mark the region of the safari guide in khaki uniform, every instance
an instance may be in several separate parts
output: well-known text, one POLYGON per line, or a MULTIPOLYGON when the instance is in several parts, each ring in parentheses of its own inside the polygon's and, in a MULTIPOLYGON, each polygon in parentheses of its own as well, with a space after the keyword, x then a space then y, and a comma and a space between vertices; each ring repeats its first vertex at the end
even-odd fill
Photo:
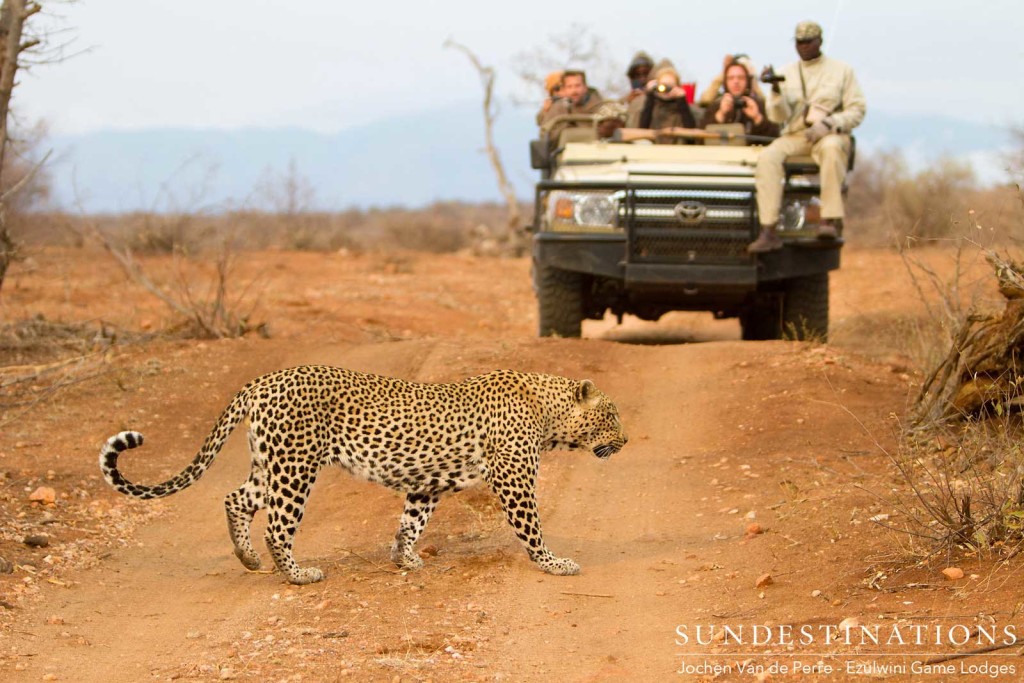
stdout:
POLYGON ((818 231, 819 239, 829 240, 838 237, 844 212, 841 190, 845 177, 851 150, 850 132, 863 121, 866 110, 865 99, 851 66, 822 54, 822 29, 817 23, 806 21, 796 25, 795 39, 800 61, 785 67, 780 80, 768 66, 761 79, 773 83, 767 102, 767 115, 770 121, 782 124, 781 136, 768 145, 758 156, 755 178, 761 234, 747 247, 750 253, 763 253, 781 248, 783 242, 776 232, 783 192, 784 172, 783 163, 787 156, 810 154, 820 168, 821 202, 822 221, 818 231))

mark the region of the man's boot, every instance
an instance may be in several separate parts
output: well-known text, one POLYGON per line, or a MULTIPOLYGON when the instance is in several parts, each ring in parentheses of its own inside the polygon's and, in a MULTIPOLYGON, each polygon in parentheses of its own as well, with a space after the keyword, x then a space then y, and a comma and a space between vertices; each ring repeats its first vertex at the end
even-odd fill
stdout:
POLYGON ((774 226, 762 225, 760 232, 756 240, 747 246, 747 253, 764 253, 774 251, 782 248, 783 244, 782 240, 778 235, 774 226))
POLYGON ((841 233, 842 225, 841 219, 824 219, 820 224, 817 231, 817 239, 822 240, 830 241, 837 239, 841 233))

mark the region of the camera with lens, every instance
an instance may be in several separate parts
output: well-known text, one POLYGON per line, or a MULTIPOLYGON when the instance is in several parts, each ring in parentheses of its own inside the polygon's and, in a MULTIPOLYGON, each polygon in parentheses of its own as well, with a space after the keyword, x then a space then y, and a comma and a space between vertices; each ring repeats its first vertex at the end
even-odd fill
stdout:
POLYGON ((775 73, 773 67, 769 64, 763 71, 760 79, 762 83, 770 84, 774 85, 785 81, 787 77, 775 73))
POLYGON ((672 90, 672 87, 666 84, 658 84, 656 87, 656 92, 663 94, 667 93, 672 90))
POLYGON ((746 97, 742 95, 732 95, 733 105, 736 110, 743 110, 745 106, 746 97))

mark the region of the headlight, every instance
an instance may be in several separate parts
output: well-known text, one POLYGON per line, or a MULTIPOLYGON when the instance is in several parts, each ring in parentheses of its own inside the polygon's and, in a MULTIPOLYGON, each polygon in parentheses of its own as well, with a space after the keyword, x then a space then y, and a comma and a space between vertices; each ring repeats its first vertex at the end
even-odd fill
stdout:
POLYGON ((779 229, 785 232, 796 232, 814 229, 821 221, 820 214, 820 200, 816 197, 793 199, 785 202, 780 213, 779 229))
POLYGON ((616 203, 607 195, 587 194, 576 197, 574 212, 574 218, 577 224, 583 226, 609 226, 614 224, 617 208, 616 203))
POLYGON ((553 191, 547 198, 546 216, 548 228, 557 231, 570 231, 614 230, 618 221, 619 205, 623 192, 579 191, 553 191))
POLYGON ((785 231, 797 231, 803 228, 806 220, 805 203, 798 200, 793 200, 785 204, 781 212, 780 219, 780 228, 785 231))

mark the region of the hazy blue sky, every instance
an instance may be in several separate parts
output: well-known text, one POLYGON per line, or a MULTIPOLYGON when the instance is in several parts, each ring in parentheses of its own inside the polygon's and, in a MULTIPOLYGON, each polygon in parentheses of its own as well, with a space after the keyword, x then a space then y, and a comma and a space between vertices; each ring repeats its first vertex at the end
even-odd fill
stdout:
POLYGON ((297 3, 253 0, 86 0, 54 7, 49 22, 71 29, 75 41, 70 50, 89 50, 63 63, 41 66, 22 77, 14 102, 23 116, 45 119, 56 133, 74 133, 107 128, 289 126, 335 131, 395 113, 437 108, 476 99, 480 84, 464 56, 441 46, 448 36, 466 44, 499 70, 499 90, 508 95, 517 85, 512 66, 516 54, 544 44, 546 37, 580 21, 606 40, 612 58, 622 67, 637 48, 672 59, 686 75, 704 85, 720 67, 723 52, 747 51, 758 64, 795 60, 791 36, 795 23, 809 17, 825 26, 825 52, 855 66, 871 108, 897 113, 939 113, 1000 125, 1024 120, 1024 2, 1005 0, 974 3, 949 1, 719 1, 711 3, 518 0, 507 4, 460 0, 442 2, 305 0, 297 3))

